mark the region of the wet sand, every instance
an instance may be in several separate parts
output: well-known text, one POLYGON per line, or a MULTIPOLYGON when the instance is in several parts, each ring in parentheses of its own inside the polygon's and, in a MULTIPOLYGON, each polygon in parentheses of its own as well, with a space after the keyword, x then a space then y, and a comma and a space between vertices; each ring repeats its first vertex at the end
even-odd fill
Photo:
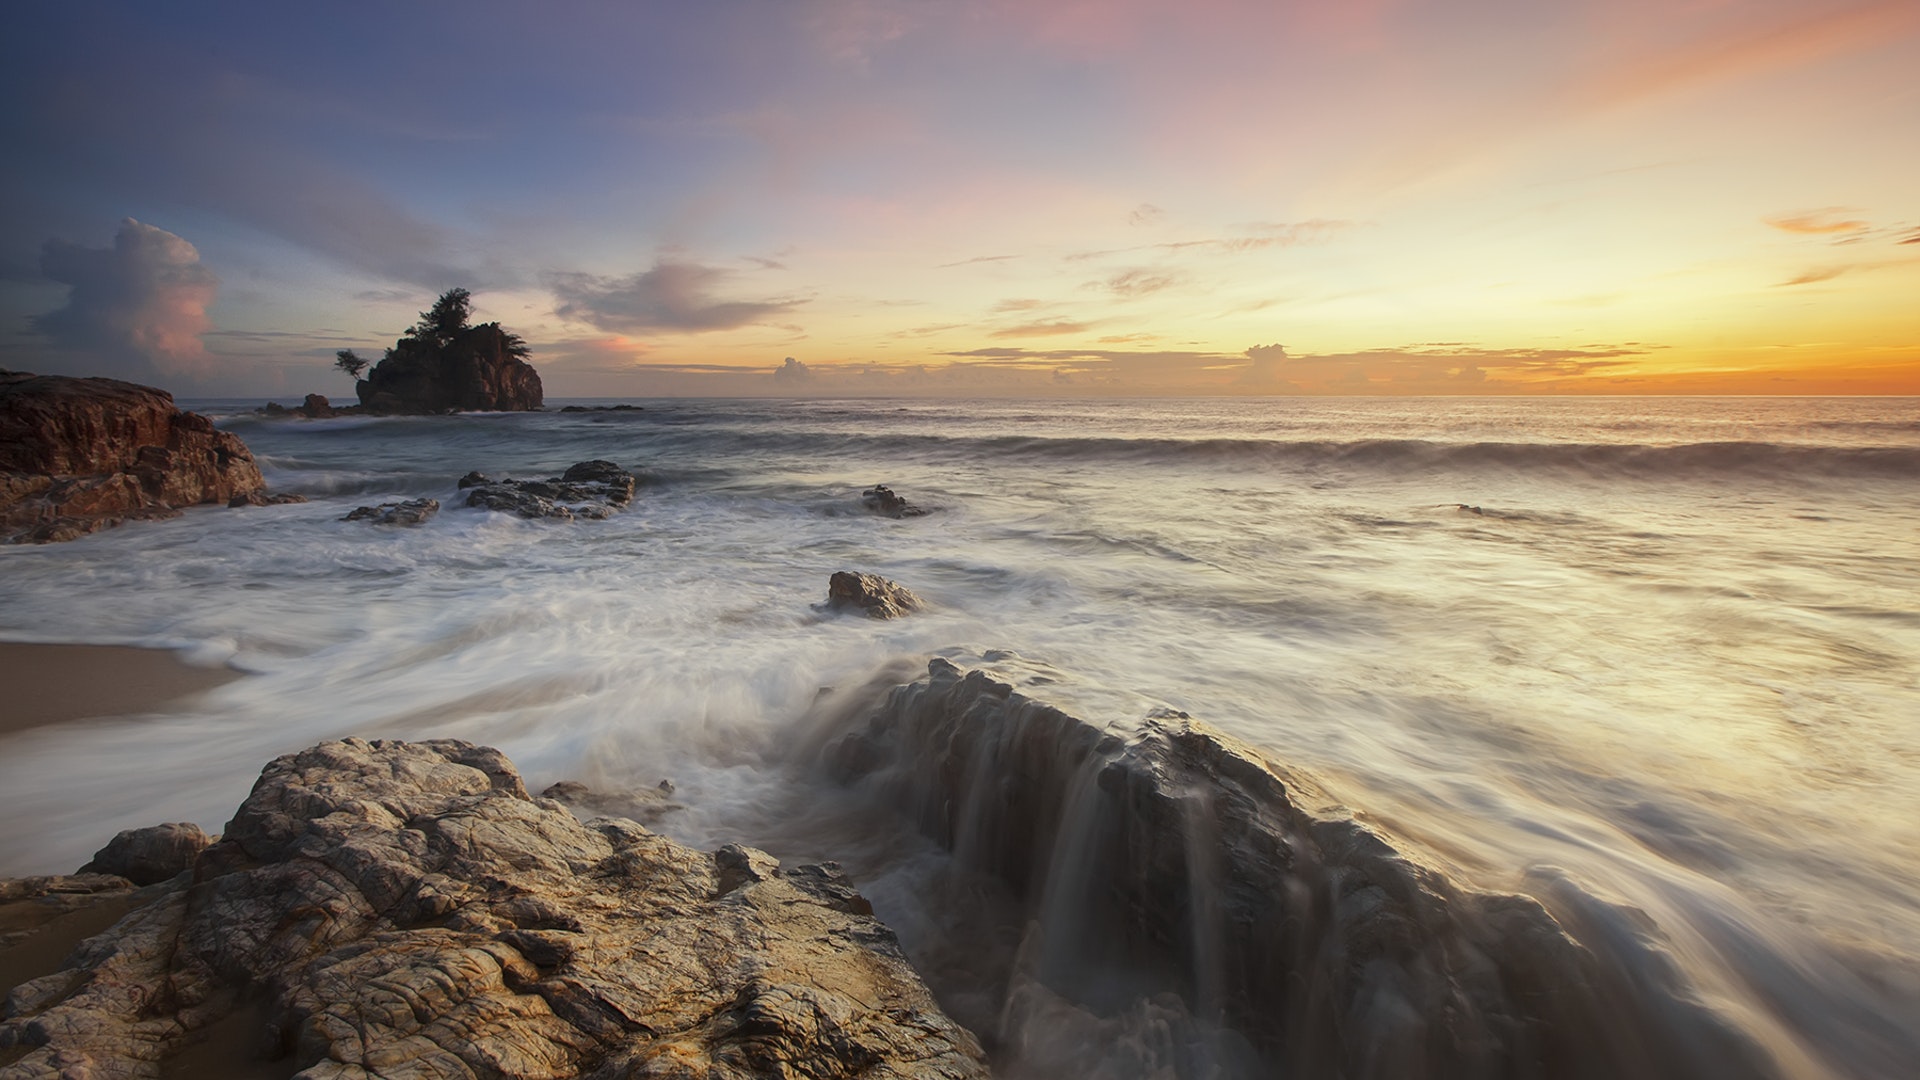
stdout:
POLYGON ((78 719, 127 715, 157 710, 241 677, 237 672, 222 668, 202 668, 187 664, 171 651, 121 646, 5 643, 0 645, 0 735, 78 719))

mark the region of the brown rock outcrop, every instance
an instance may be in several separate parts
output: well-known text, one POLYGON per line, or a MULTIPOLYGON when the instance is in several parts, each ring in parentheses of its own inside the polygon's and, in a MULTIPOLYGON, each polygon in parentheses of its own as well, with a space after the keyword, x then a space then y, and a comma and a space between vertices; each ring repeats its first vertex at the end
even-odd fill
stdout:
POLYGON ((237 436, 216 429, 208 418, 176 409, 170 393, 118 380, 0 372, 0 537, 11 542, 63 541, 129 520, 173 516, 186 506, 221 502, 264 490, 264 481, 249 451, 237 436))
POLYGON ((895 618, 922 609, 925 603, 910 591, 894 582, 874 574, 846 571, 833 573, 829 585, 828 607, 835 610, 858 610, 874 618, 895 618))
POLYGON ((459 742, 400 743, 344 739, 273 761, 216 844, 200 856, 194 874, 148 891, 148 901, 76 950, 66 968, 13 987, 0 1026, 0 1080, 72 1076, 151 1078, 218 1022, 225 1037, 257 1014, 251 1037, 300 1078, 569 1078, 681 1077, 726 1080, 771 1076, 943 1080, 986 1076, 977 1042, 942 1013, 904 960, 894 939, 832 865, 783 868, 763 853, 735 846, 704 855, 620 818, 581 823, 556 802, 530 799, 518 774, 498 751, 459 742))

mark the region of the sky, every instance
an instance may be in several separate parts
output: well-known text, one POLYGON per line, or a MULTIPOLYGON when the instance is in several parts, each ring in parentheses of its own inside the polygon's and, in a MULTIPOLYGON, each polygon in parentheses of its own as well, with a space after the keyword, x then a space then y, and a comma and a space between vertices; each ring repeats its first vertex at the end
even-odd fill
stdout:
POLYGON ((103 3, 14 0, 0 42, 0 368, 135 379, 187 396, 353 396, 335 350, 374 358, 446 288, 470 288, 476 311, 527 339, 550 397, 696 395, 1634 394, 1920 393, 1920 0, 981 0, 728 0, 609 3, 103 3))

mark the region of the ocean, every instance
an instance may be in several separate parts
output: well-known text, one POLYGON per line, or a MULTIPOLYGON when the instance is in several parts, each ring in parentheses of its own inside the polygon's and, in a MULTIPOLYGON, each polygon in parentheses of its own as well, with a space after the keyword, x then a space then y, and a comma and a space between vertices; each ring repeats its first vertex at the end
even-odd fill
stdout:
POLYGON ((336 736, 472 739, 508 751, 535 790, 563 778, 610 790, 674 786, 656 829, 701 845, 743 841, 791 858, 842 857, 913 951, 938 952, 940 925, 915 909, 915 881, 936 853, 795 828, 793 806, 839 797, 792 756, 793 732, 821 692, 913 678, 933 655, 1000 671, 1031 695, 1121 731, 1166 708, 1204 719, 1306 776, 1392 840, 1469 887, 1529 893, 1566 880, 1698 998, 1797 1077, 1910 1076, 1920 1045, 1920 399, 1333 399, 1279 398, 1144 401, 635 400, 636 410, 411 418, 265 419, 238 402, 186 401, 247 441, 274 491, 307 495, 299 506, 199 510, 51 546, 0 549, 0 639, 157 645, 250 673, 177 712, 32 729, 0 740, 0 875, 71 871, 118 829, 178 819, 218 831, 270 757, 336 736), (633 509, 606 521, 530 521, 462 506, 460 475, 549 476, 582 459, 612 459, 643 478, 633 509), (829 574, 873 571, 917 591, 930 610, 892 622, 823 611, 829 574), (417 529, 340 521, 354 507, 422 495, 442 500, 441 514, 417 529), (931 513, 901 520, 868 514, 859 496, 881 482, 931 513))

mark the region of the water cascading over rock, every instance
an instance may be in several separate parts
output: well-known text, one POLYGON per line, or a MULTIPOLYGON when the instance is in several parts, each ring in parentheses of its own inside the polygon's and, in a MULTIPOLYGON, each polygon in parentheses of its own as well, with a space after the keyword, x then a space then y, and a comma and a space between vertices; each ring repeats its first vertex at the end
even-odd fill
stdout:
POLYGON ((1021 903, 1028 923, 1005 988, 1001 1030, 983 1033, 1038 1073, 1077 1054, 1072 1039, 1107 1040, 1130 1013, 1158 1034, 1134 1055, 1140 1074, 1385 1077, 1772 1077, 1780 1073, 1762 1049, 1677 985, 1648 986, 1633 973, 1644 968, 1574 938, 1536 898, 1463 889, 1343 812, 1317 809, 1311 787, 1229 737, 1179 713, 1151 717, 1137 736, 1125 739, 1014 691, 1008 684, 935 658, 925 678, 894 689, 861 726, 825 746, 828 770, 906 813, 967 868, 1003 881, 1021 903))

